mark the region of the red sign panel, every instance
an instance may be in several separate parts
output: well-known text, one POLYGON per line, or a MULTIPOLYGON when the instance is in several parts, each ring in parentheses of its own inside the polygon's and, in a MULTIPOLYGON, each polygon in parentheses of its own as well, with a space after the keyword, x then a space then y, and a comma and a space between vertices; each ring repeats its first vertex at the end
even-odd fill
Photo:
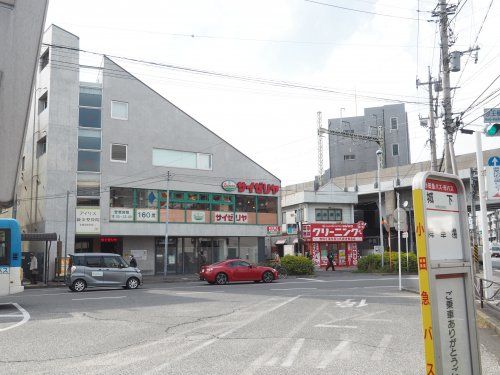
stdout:
POLYGON ((451 182, 432 179, 427 179, 425 185, 426 190, 438 191, 441 192, 458 194, 458 190, 456 185, 455 184, 451 182))
POLYGON ((248 184, 244 182, 241 181, 236 184, 237 186, 238 192, 242 193, 246 191, 250 193, 263 194, 273 194, 273 195, 277 194, 280 188, 278 185, 252 182, 253 183, 248 184))
POLYGON ((333 224, 319 223, 307 224, 303 226, 303 238, 313 242, 362 242, 364 238, 363 235, 363 230, 367 224, 361 221, 354 224, 333 224))

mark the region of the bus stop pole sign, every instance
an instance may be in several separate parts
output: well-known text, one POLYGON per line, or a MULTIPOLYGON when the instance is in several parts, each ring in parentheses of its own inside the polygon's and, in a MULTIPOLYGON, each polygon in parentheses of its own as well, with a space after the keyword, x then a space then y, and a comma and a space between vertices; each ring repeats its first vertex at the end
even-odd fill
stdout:
POLYGON ((413 194, 421 306, 426 366, 426 375, 455 374, 481 374, 481 369, 476 324, 476 314, 474 302, 471 254, 468 235, 467 216, 467 208, 465 198, 465 189, 461 180, 454 175, 434 172, 420 172, 413 178, 413 194))

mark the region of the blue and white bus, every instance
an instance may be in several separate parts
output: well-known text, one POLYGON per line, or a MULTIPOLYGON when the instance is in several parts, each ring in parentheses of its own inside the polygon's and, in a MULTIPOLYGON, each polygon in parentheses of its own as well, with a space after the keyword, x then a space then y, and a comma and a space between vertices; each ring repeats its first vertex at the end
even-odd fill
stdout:
POLYGON ((22 292, 24 288, 22 285, 22 270, 21 263, 22 259, 21 252, 21 234, 19 225, 17 221, 13 219, 6 219, 0 218, 0 296, 2 296, 22 292))

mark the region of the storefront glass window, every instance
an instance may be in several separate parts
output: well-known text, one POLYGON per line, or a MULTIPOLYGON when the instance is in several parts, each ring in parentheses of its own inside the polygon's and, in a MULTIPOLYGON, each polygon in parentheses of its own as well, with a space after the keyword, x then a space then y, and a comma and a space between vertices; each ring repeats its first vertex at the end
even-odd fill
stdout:
POLYGON ((156 190, 155 190, 136 189, 136 198, 137 208, 157 208, 158 204, 158 194, 156 190))
POLYGON ((240 237, 240 258, 245 260, 253 264, 256 264, 258 260, 258 239, 255 237, 240 237))
POLYGON ((113 186, 110 190, 110 207, 125 207, 132 208, 134 199, 133 196, 134 189, 130 188, 115 188, 113 186))
POLYGON ((257 224, 267 224, 272 225, 278 223, 277 208, 277 197, 266 197, 258 196, 258 213, 257 224))
POLYGON ((236 198, 236 212, 256 212, 256 197, 254 196, 237 195, 236 198))

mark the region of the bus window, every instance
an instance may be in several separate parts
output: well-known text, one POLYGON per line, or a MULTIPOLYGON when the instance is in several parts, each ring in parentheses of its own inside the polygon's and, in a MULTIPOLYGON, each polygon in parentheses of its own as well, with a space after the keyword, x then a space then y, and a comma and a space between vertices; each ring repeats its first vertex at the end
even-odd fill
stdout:
POLYGON ((6 229, 0 229, 0 265, 9 265, 9 252, 10 234, 10 230, 6 229))

